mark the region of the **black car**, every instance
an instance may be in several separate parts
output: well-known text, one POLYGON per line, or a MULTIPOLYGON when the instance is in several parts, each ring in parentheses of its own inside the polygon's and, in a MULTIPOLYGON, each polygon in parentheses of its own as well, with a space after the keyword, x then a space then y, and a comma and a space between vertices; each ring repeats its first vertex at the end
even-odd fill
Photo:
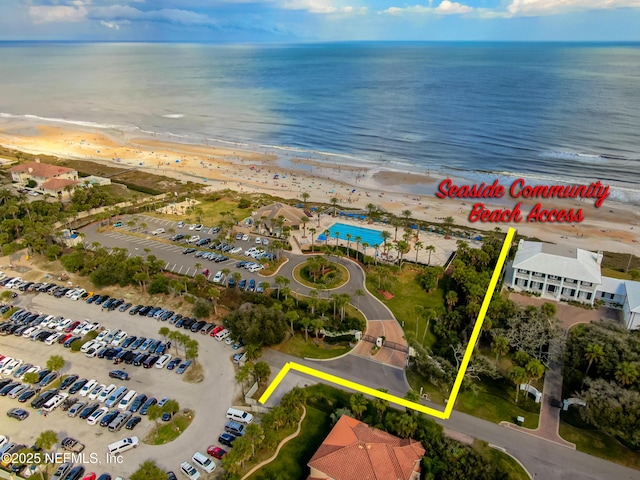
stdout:
POLYGON ((153 307, 147 312, 146 316, 148 317, 152 317, 159 311, 163 309, 160 307, 153 307))
POLYGON ((135 306, 129 310, 129 314, 132 315, 138 314, 139 310, 143 308, 143 305, 137 305, 135 306))
POLYGON ((189 317, 182 317, 175 322, 175 326, 178 328, 179 328, 183 325, 185 321, 189 319, 189 317))
POLYGON ((88 381, 86 378, 84 378, 77 381, 70 387, 69 392, 70 394, 74 394, 81 390, 88 381))
POLYGON ((63 380, 62 381, 59 388, 60 390, 64 390, 71 386, 74 382, 78 380, 79 376, 77 375, 69 375, 63 380))
POLYGON ((126 372, 122 370, 113 370, 109 372, 109 377, 111 378, 115 378, 121 380, 129 380, 130 378, 127 372, 126 372))
MULTIPOLYGON (((109 299, 103 302, 102 304, 102 308, 104 309, 108 309, 110 305, 116 301, 116 299, 114 298, 109 298, 109 299)), ((97 302, 96 303, 97 305, 97 302)))
POLYGON ((167 476, 167 480, 178 480, 177 477, 173 471, 168 471, 166 472, 167 476))
POLYGON ((238 438, 228 433, 224 433, 219 436, 218 441, 220 443, 226 446, 231 447, 232 447, 233 442, 238 438))
POLYGON ((169 319, 169 323, 171 324, 175 324, 177 322, 183 317, 182 314, 175 314, 169 319))
POLYGON ((159 355, 153 355, 146 359, 143 363, 143 367, 146 368, 152 368, 158 360, 160 358, 159 355))
POLYGON ((104 473, 105 474, 101 474, 97 479, 98 480, 111 480, 112 478, 110 474, 104 473))
POLYGON ((146 415, 149 408, 153 405, 157 404, 157 399, 153 397, 151 397, 145 402, 140 410, 140 414, 142 415, 146 415))
POLYGON ((200 330, 207 322, 202 320, 193 324, 190 329, 191 329, 192 332, 199 332, 200 330))
POLYGON ((58 393, 58 391, 54 389, 52 389, 44 392, 31 402, 31 407, 37 409, 41 408, 46 402, 58 393))
POLYGON ((77 466, 73 468, 72 468, 70 472, 64 477, 64 480, 80 480, 83 475, 85 472, 85 468, 82 466, 77 466))
POLYGON ((66 348, 70 348, 72 343, 77 340, 81 339, 81 337, 79 336, 73 336, 64 342, 63 346, 66 348))
POLYGON ((38 392, 38 390, 34 389, 29 389, 21 394, 18 398, 18 402, 23 403, 27 402, 29 400, 35 396, 38 392))
POLYGON ((128 420, 128 421, 125 426, 126 429, 131 430, 135 428, 135 426, 143 419, 139 416, 135 416, 128 420))
POLYGON ((87 419, 92 413, 100 407, 100 405, 98 402, 94 402, 83 409, 79 416, 79 418, 83 419, 87 419))
POLYGON ((15 383, 10 379, 2 379, 4 380, 0 380, 0 389, 5 387, 5 386, 10 384, 11 383, 15 383))
POLYGON ((38 382, 42 381, 45 377, 51 373, 50 370, 46 369, 39 371, 38 373, 38 382))
POLYGON ((182 359, 178 357, 174 357, 167 365, 167 370, 172 370, 178 367, 182 361, 182 359))
POLYGON ((172 237, 172 241, 178 241, 184 238, 186 236, 180 232, 172 237))
POLYGON ((103 427, 107 427, 117 416, 120 412, 119 410, 113 410, 104 414, 100 422, 100 426, 103 427))
POLYGON ((103 347, 97 352, 96 356, 99 358, 104 358, 105 356, 108 352, 110 348, 111 347, 103 347))
POLYGON ((87 298, 86 303, 91 304, 95 302, 100 296, 99 294, 93 294, 87 298))
POLYGON ((154 307, 152 306, 145 306, 138 311, 138 315, 142 316, 146 316, 149 311, 154 307))
POLYGON ((129 309, 132 305, 131 303, 124 303, 119 307, 119 311, 122 312, 124 312, 129 309))
POLYGON ((124 357, 122 357, 123 362, 126 364, 133 364, 134 361, 138 354, 136 352, 132 351, 127 351, 127 352, 124 357))
POLYGON ((182 253, 186 255, 189 254, 190 254, 196 251, 196 249, 192 247, 187 247, 189 248, 185 248, 182 253))
POLYGON ((5 396, 14 388, 22 384, 19 382, 11 382, 5 386, 1 389, 0 390, 0 396, 5 396))
POLYGON ((112 348, 107 352, 105 353, 105 357, 103 357, 107 360, 112 360, 123 350, 122 347, 114 347, 116 348, 112 348))
POLYGON ((113 359, 114 360, 114 364, 119 364, 123 362, 124 360, 124 358, 129 351, 130 350, 126 350, 122 349, 113 359))
POLYGON ((145 353, 140 353, 134 360, 133 365, 136 366, 140 366, 148 359, 150 355, 145 353))
POLYGON ((167 311, 161 315, 160 320, 165 321, 172 317, 174 315, 174 311, 167 311))
POLYGON ((134 350, 140 347, 147 339, 146 337, 138 337, 130 346, 131 349, 134 350))
POLYGON ((102 295, 98 297, 94 302, 95 305, 100 305, 102 304, 110 298, 108 295, 102 295))
POLYGON ((137 338, 136 336, 128 336, 124 341, 121 346, 124 348, 128 348, 130 347, 132 343, 134 343, 137 338))
POLYGON ((146 394, 139 394, 135 399, 132 404, 129 408, 129 411, 133 413, 137 412, 143 405, 147 400, 148 398, 146 394))

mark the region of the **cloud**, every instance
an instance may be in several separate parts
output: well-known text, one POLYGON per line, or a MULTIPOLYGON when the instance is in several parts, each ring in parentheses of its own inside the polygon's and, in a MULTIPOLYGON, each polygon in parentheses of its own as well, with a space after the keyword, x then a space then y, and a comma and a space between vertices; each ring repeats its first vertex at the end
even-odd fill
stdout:
POLYGON ((425 14, 448 15, 458 15, 467 14, 473 12, 474 8, 460 3, 447 0, 442 0, 440 4, 436 7, 420 5, 416 5, 402 8, 400 7, 391 7, 377 13, 394 15, 415 14, 425 14))
POLYGON ((112 22, 109 22, 102 20, 101 19, 100 24, 103 26, 110 29, 118 30, 120 29, 120 25, 116 23, 112 22))
POLYGON ((82 5, 77 7, 66 5, 31 5, 29 8, 29 14, 35 24, 40 24, 56 22, 57 23, 68 23, 79 22, 85 20, 88 12, 87 8, 82 5))
POLYGON ((512 16, 540 16, 561 14, 575 11, 596 10, 624 8, 636 8, 640 7, 640 0, 513 0, 507 7, 507 12, 512 16))
POLYGON ((184 26, 197 26, 218 27, 218 22, 214 19, 205 14, 187 10, 168 8, 164 9, 143 11, 127 5, 113 5, 109 6, 92 8, 86 16, 90 19, 110 23, 126 21, 129 22, 150 22, 165 23, 184 26))
POLYGON ((311 13, 322 14, 334 14, 338 13, 345 14, 364 14, 368 11, 367 7, 358 7, 348 6, 338 7, 334 6, 332 0, 284 0, 280 5, 283 9, 298 10, 305 10, 311 13))

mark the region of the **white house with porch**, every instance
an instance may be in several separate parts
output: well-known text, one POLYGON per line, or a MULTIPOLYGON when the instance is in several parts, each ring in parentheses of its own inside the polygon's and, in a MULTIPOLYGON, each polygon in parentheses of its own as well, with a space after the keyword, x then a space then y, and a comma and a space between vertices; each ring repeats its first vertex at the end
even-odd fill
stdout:
POLYGON ((595 292, 602 281, 600 266, 603 256, 602 252, 596 253, 568 246, 520 240, 517 252, 512 264, 511 278, 506 281, 512 288, 537 293, 546 298, 552 298, 557 301, 564 300, 572 300, 585 303, 593 304, 596 298, 595 292))

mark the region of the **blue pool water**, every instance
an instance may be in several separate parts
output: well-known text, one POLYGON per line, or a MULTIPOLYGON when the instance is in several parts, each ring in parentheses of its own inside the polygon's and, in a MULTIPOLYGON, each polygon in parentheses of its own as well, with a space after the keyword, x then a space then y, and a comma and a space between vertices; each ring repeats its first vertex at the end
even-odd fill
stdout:
MULTIPOLYGON (((340 223, 336 223, 329 228, 330 234, 330 239, 334 239, 336 230, 339 233, 338 238, 346 241, 347 239, 346 235, 351 233, 351 242, 355 242, 355 238, 359 236, 362 240, 362 243, 366 242, 371 246, 383 244, 383 239, 380 231, 367 228, 361 227, 340 223)), ((326 235, 322 234, 317 237, 319 241, 326 241, 326 235)))

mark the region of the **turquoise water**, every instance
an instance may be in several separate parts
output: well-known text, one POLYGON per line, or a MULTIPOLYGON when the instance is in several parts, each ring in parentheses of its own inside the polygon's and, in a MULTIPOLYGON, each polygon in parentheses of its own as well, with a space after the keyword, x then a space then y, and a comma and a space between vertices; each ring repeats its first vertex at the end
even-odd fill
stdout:
MULTIPOLYGON (((383 239, 380 231, 367 228, 361 227, 340 223, 336 223, 329 228, 330 234, 330 239, 335 239, 335 232, 339 233, 338 238, 346 241, 347 239, 346 235, 351 233, 351 242, 355 242, 356 237, 360 237, 362 239, 362 243, 366 242, 371 246, 378 245, 382 245, 384 240, 383 239)), ((318 235, 318 241, 325 241, 326 239, 325 234, 318 235)))

